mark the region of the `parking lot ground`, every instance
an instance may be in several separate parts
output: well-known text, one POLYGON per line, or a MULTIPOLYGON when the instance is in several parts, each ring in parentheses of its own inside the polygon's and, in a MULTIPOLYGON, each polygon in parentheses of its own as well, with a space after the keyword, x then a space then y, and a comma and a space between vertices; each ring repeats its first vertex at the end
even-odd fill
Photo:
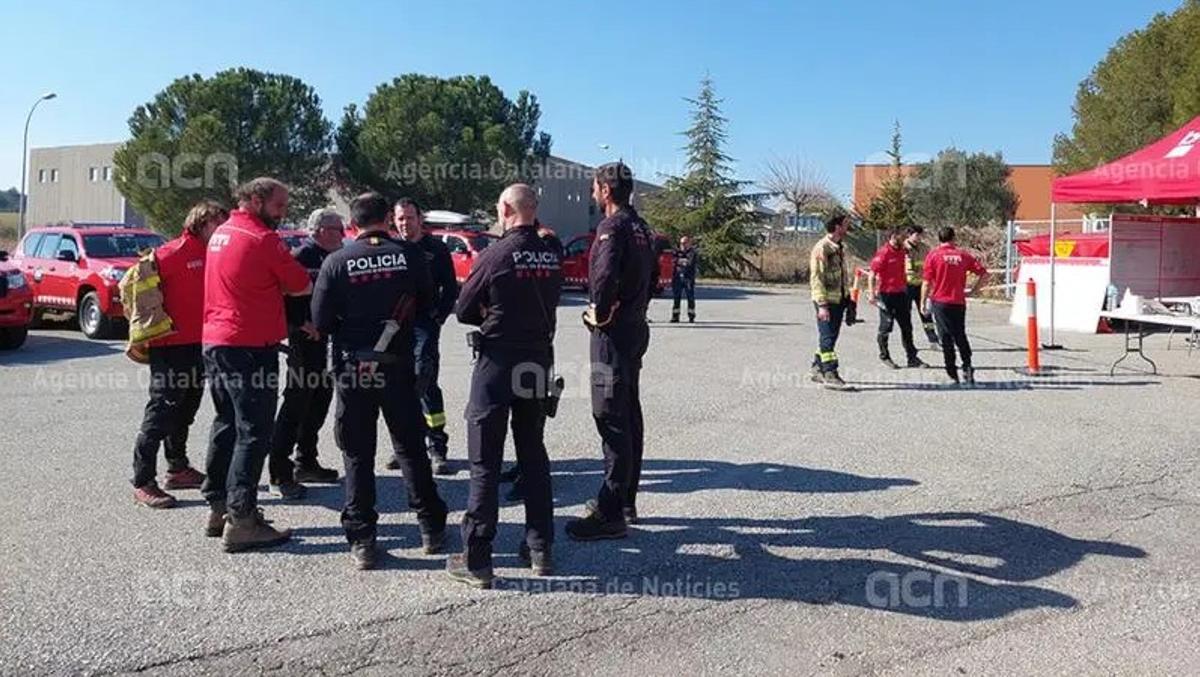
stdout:
MULTIPOLYGON (((875 358, 875 317, 845 330, 839 350, 853 393, 825 392, 806 378, 816 339, 812 308, 803 289, 703 287, 697 324, 666 325, 670 303, 657 299, 642 388, 648 430, 639 524, 625 540, 577 545, 560 528, 595 492, 602 469, 587 397, 587 335, 579 321, 583 299, 569 294, 560 310, 559 359, 569 390, 548 431, 557 509, 556 577, 537 579, 516 566, 522 508, 505 505, 497 542, 497 590, 476 592, 444 578, 442 557, 425 556, 398 476, 378 456, 383 570, 352 571, 338 519, 342 488, 312 486, 307 501, 287 505, 261 494, 269 518, 296 531, 295 541, 273 552, 227 555, 201 533, 206 510, 196 491, 178 492, 182 507, 160 512, 134 507, 129 484, 132 445, 145 397, 145 372, 122 356, 120 343, 91 342, 71 330, 35 331, 24 349, 0 356, 0 673, 291 674, 959 674, 1196 674, 1200 669, 1200 590, 1196 404, 1200 399, 1200 357, 1158 335, 1146 343, 1161 372, 1107 371, 1122 347, 1120 336, 1058 335, 1066 350, 1043 353, 1047 376, 1022 376, 1024 328, 1007 325, 1008 306, 975 303, 968 314, 981 385, 973 390, 949 387, 941 370, 885 370, 875 358)), ((460 472, 438 483, 458 520, 466 497, 462 412, 471 368, 461 326, 444 331, 442 381, 450 414, 451 455, 460 472)), ((207 400, 191 436, 191 458, 201 467, 212 410, 207 400)), ((341 467, 329 424, 322 432, 321 459, 341 467)), ((921 357, 935 364, 940 354, 925 346, 921 357)))

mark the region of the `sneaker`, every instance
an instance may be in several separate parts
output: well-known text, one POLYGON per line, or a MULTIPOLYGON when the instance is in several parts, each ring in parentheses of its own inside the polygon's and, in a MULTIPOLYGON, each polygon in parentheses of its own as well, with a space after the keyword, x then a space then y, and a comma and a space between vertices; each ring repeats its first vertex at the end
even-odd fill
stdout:
MULTIPOLYGON (((636 507, 630 506, 626 506, 622 510, 626 525, 633 525, 638 523, 639 519, 636 507)), ((585 515, 594 515, 599 517, 598 503, 596 499, 589 499, 585 504, 585 515)))
POLYGON ((907 368, 926 368, 929 366, 918 357, 914 356, 907 360, 907 368))
POLYGON ((884 365, 893 369, 899 369, 900 367, 889 357, 882 357, 880 362, 884 365))
POLYGON ((964 367, 963 372, 963 377, 965 382, 967 386, 972 386, 976 385, 975 377, 973 368, 964 367))
POLYGON ((499 478, 500 483, 511 483, 516 481, 520 475, 520 465, 515 464, 508 469, 500 473, 499 478))
POLYGON ((441 450, 435 451, 431 450, 429 454, 432 468, 432 474, 440 476, 446 476, 454 474, 449 465, 446 452, 441 450))
POLYGON ((175 507, 178 504, 175 498, 158 487, 156 483, 153 483, 140 487, 134 489, 133 496, 135 504, 154 509, 167 509, 175 507))
POLYGON ((375 540, 374 538, 351 542, 350 550, 351 556, 355 567, 359 570, 371 570, 375 568, 377 563, 377 554, 375 540))
POLYGON ((677 315, 673 315, 669 321, 669 323, 679 323, 679 316, 677 315))
POLYGON ((210 505, 210 509, 205 528, 205 537, 218 538, 223 536, 224 530, 226 523, 226 508, 224 503, 214 503, 210 505))
POLYGON ((429 531, 421 530, 421 536, 422 546, 424 554, 439 554, 443 548, 447 529, 443 528, 436 531, 429 531))
POLYGON ((582 517, 569 521, 566 525, 565 530, 568 536, 575 540, 582 541, 590 541, 608 539, 618 539, 627 537, 627 531, 624 519, 617 521, 607 520, 596 512, 592 512, 582 517))
POLYGON ((824 375, 819 366, 813 365, 810 369, 810 380, 815 383, 823 383, 824 379, 824 375))
POLYGON ((519 503, 525 501, 525 495, 523 483, 522 483, 519 478, 513 482, 512 486, 505 496, 505 501, 511 503, 519 503))
POLYGON ((693 315, 689 315, 689 323, 695 323, 695 316, 693 315))
POLYGON ((527 543, 522 542, 518 551, 518 556, 520 560, 530 567, 534 574, 540 576, 548 576, 553 574, 553 565, 551 556, 549 550, 531 550, 527 543))
POLYGON ((293 501, 303 499, 306 495, 306 488, 295 480, 276 483, 270 483, 270 493, 284 501, 293 501))
POLYGON ((848 386, 837 371, 831 371, 823 374, 823 384, 827 389, 836 390, 846 390, 848 386))
POLYGON ((258 548, 270 547, 281 544, 289 540, 291 536, 290 530, 274 528, 261 512, 257 512, 251 515, 243 517, 228 516, 227 523, 223 536, 223 544, 225 552, 232 553, 258 548))
POLYGON ((446 572, 451 579, 479 589, 491 589, 494 579, 494 575, 491 567, 483 569, 472 570, 467 567, 464 555, 460 554, 454 554, 447 559, 446 572))
POLYGON ((314 461, 311 465, 296 466, 294 471, 296 483, 306 483, 333 484, 339 482, 339 472, 330 468, 324 468, 314 461))
POLYGON ((164 484, 166 489, 178 490, 189 489, 199 489, 206 478, 205 474, 202 473, 189 466, 177 471, 167 471, 164 484))

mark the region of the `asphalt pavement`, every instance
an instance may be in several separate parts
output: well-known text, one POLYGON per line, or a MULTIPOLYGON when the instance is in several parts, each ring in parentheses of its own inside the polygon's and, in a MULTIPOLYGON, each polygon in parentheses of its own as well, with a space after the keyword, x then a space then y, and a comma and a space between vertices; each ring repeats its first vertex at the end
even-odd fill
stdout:
MULTIPOLYGON (((506 505, 496 545, 497 590, 475 591, 445 578, 443 557, 423 555, 400 478, 378 459, 383 569, 353 571, 339 524, 341 486, 311 486, 307 501, 285 504, 261 493, 267 516, 295 531, 295 541, 275 551, 229 555, 202 533, 206 510, 197 491, 179 491, 180 508, 156 512, 133 505, 130 452, 145 400, 146 372, 123 357, 120 343, 89 341, 73 330, 35 331, 24 349, 0 356, 0 674, 646 674, 1197 674, 1200 670, 1200 596, 1196 424, 1200 363, 1179 338, 1152 337, 1145 346, 1161 373, 1144 373, 1135 357, 1109 377, 1122 337, 1059 334, 1065 350, 1043 353, 1044 376, 1025 376, 1024 328, 1007 325, 1008 307, 973 303, 968 316, 980 382, 975 389, 953 388, 939 369, 886 369, 876 360, 874 316, 842 333, 843 374, 857 392, 828 392, 807 381, 817 335, 806 290, 702 286, 697 324, 667 324, 669 303, 654 301, 652 342, 642 380, 647 429, 640 523, 626 540, 579 544, 567 540, 561 526, 595 494, 603 467, 587 398, 587 334, 581 325, 582 298, 569 294, 559 312, 558 356, 569 387, 548 432, 556 500, 556 576, 538 579, 517 566, 522 509, 506 505)), ((462 414, 471 368, 462 328, 450 323, 441 340, 454 476, 437 481, 458 522, 467 495, 462 414)), ((212 411, 207 398, 191 437, 191 459, 201 468, 212 411)), ((330 424, 322 432, 321 459, 341 468, 330 424)), ((925 362, 941 358, 921 340, 925 362)))

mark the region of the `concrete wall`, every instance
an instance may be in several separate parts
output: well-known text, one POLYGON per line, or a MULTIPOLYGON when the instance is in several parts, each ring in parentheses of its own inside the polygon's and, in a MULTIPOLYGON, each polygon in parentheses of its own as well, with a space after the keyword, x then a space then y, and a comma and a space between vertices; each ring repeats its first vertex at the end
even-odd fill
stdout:
POLYGON ((127 223, 131 215, 113 181, 113 154, 119 143, 32 149, 28 182, 29 201, 26 224, 30 227, 69 221, 90 222, 127 223))

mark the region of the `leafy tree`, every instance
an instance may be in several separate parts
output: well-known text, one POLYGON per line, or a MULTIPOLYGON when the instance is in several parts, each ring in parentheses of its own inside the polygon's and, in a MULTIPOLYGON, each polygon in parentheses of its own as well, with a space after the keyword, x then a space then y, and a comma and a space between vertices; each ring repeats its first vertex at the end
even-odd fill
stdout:
POLYGON ((865 206, 860 206, 856 209, 865 226, 877 230, 905 227, 913 223, 911 199, 907 190, 902 161, 902 140, 899 122, 895 122, 891 146, 887 152, 891 166, 888 176, 880 183, 878 191, 865 206))
POLYGON ((533 181, 551 149, 551 136, 537 130, 541 112, 536 97, 522 90, 513 102, 485 76, 435 77, 408 73, 378 86, 361 111, 355 106, 348 106, 336 135, 340 189, 347 194, 371 189, 393 198, 404 196, 415 198, 426 206, 466 212, 491 209, 501 189, 515 180, 533 181))
POLYGON ((952 147, 941 151, 932 161, 918 165, 906 184, 912 213, 917 222, 927 227, 950 225, 966 228, 974 228, 998 224, 1012 218, 1020 201, 1009 180, 1011 170, 1000 153, 993 154, 979 153, 968 154, 952 147))
POLYGON ((669 177, 662 190, 646 198, 646 214, 652 224, 675 235, 690 235, 697 239, 703 255, 701 259, 708 268, 721 273, 735 273, 754 265, 746 256, 757 246, 752 230, 758 221, 753 197, 739 193, 746 183, 732 178, 731 159, 724 151, 727 119, 721 115, 720 106, 722 100, 717 98, 711 78, 707 75, 702 79, 700 91, 696 98, 684 99, 692 105, 691 126, 683 134, 688 141, 685 147, 688 157, 685 176, 669 177))
POLYGON ((15 186, 5 191, 0 191, 0 212, 19 211, 21 202, 20 198, 21 196, 19 191, 15 186))
POLYGON ((1175 13, 1156 15, 1146 27, 1123 36, 1079 86, 1073 108, 1075 120, 1071 134, 1059 134, 1054 140, 1054 164, 1062 175, 1091 168, 1129 153, 1169 133, 1200 113, 1200 21, 1200 0, 1186 0, 1175 13))
POLYGON ((263 174, 276 178, 291 186, 291 214, 301 214, 326 203, 331 179, 328 170, 328 153, 331 125, 323 116, 320 101, 313 88, 294 77, 239 68, 220 72, 208 79, 195 75, 177 79, 146 104, 138 107, 128 121, 132 138, 114 154, 117 188, 154 228, 170 235, 180 232, 187 210, 200 199, 211 198, 232 206, 232 192, 237 183, 263 174))

